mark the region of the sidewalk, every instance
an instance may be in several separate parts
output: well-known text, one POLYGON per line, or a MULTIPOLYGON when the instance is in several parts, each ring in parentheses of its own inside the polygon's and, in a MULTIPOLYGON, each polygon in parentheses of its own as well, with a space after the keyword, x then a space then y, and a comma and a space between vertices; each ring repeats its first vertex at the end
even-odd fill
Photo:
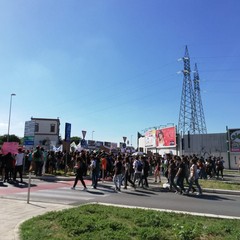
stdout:
POLYGON ((68 205, 52 204, 40 202, 27 204, 26 201, 14 200, 12 200, 0 198, 1 212, 1 221, 0 228, 1 240, 18 240, 19 238, 19 227, 21 223, 35 216, 43 214, 50 211, 56 211, 66 209, 71 207, 73 206, 68 205))
MULTIPOLYGON (((74 206, 69 205, 55 204, 39 202, 32 203, 28 204, 26 201, 18 200, 12 200, 0 198, 0 203, 1 207, 0 214, 1 215, 0 228, 1 240, 19 240, 19 227, 21 223, 35 216, 43 214, 50 211, 56 211, 66 209, 73 207, 74 206)), ((216 193, 236 195, 240 195, 240 191, 235 191, 212 189, 203 189, 203 192, 212 193, 216 193)), ((40 178, 50 181, 65 181, 74 180, 75 177, 53 176, 45 176, 40 178)), ((159 183, 154 183, 154 179, 153 176, 149 176, 149 183, 150 187, 155 187, 153 188, 160 187, 159 183)), ((33 178, 37 178, 34 175, 33 178)))

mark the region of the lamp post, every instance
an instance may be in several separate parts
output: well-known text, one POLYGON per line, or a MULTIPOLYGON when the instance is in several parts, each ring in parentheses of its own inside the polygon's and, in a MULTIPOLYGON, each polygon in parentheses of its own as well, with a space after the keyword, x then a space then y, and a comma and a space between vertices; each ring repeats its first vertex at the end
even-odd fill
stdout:
POLYGON ((131 143, 130 154, 132 154, 132 139, 133 135, 131 135, 131 143))
POLYGON ((96 131, 92 131, 92 141, 93 139, 93 133, 96 131))
POLYGON ((9 142, 9 138, 10 126, 11 115, 12 101, 12 97, 17 95, 13 93, 12 92, 10 99, 10 103, 9 116, 8 127, 7 142, 9 142))

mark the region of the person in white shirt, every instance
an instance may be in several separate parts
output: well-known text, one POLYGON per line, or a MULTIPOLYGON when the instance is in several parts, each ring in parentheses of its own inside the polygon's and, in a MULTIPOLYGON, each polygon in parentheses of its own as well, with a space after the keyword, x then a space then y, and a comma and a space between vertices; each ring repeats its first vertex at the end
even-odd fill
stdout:
POLYGON ((189 187, 187 191, 186 190, 187 195, 192 188, 193 184, 195 184, 196 185, 198 189, 198 194, 196 195, 202 195, 202 190, 198 182, 199 177, 197 169, 196 159, 193 158, 191 161, 190 173, 189 180, 189 187))
POLYGON ((139 158, 139 156, 136 156, 136 158, 133 163, 134 174, 134 178, 133 180, 134 186, 137 179, 139 180, 137 181, 140 181, 142 173, 142 166, 143 166, 142 162, 139 158))
POLYGON ((13 180, 16 181, 17 173, 19 173, 20 181, 22 184, 23 182, 22 176, 23 170, 23 165, 24 157, 24 153, 20 147, 18 150, 18 152, 15 156, 15 167, 13 180))

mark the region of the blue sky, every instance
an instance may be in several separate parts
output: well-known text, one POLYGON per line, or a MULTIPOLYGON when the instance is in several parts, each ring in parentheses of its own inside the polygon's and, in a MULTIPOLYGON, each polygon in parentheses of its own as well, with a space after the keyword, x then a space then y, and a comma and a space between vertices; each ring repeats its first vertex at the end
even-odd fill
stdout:
POLYGON ((240 22, 240 2, 236 0, 223 1, 217 0, 150 0, 94 0, 90 1, 76 0, 30 0, 19 1, 0 0, 0 68, 1 102, 0 135, 7 134, 10 98, 11 93, 17 94, 13 98, 10 134, 15 134, 21 138, 24 134, 24 123, 32 117, 47 118, 60 118, 62 138, 66 121, 72 124, 72 136, 82 136, 82 129, 87 131, 86 139, 91 139, 94 130, 94 140, 120 142, 124 136, 136 146, 136 134, 147 128, 171 123, 178 124, 183 75, 176 73, 183 69, 183 63, 176 60, 184 56, 185 45, 188 45, 192 70, 196 61, 198 65, 202 100, 208 133, 224 132, 226 128, 240 128, 240 114, 238 101, 240 82, 239 78, 240 38, 239 28, 240 22))

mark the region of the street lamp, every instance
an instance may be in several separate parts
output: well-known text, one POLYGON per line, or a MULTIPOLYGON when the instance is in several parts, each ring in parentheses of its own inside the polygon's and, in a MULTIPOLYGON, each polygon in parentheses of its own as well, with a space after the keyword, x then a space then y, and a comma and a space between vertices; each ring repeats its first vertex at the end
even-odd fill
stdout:
POLYGON ((12 97, 17 95, 13 93, 12 92, 10 99, 10 104, 9 115, 8 130, 7 138, 7 142, 9 142, 9 138, 10 126, 11 115, 12 101, 12 97))
POLYGON ((131 143, 130 154, 132 154, 132 139, 133 135, 131 135, 131 143))
POLYGON ((92 141, 93 139, 93 133, 96 131, 92 131, 92 141))

